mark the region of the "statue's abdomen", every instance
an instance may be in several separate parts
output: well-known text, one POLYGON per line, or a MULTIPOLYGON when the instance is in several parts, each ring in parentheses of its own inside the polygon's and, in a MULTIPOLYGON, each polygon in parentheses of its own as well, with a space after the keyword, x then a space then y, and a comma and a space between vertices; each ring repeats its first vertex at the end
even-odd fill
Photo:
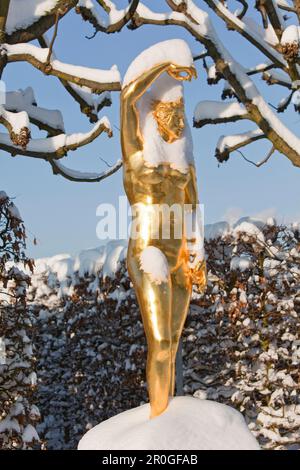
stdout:
POLYGON ((184 243, 184 216, 185 188, 190 178, 190 174, 185 174, 171 168, 169 164, 162 164, 154 168, 149 168, 144 163, 141 165, 137 165, 133 168, 126 165, 124 167, 124 186, 130 203, 133 208, 134 222, 130 244, 129 250, 131 251, 133 256, 140 254, 144 248, 150 245, 158 247, 166 256, 171 269, 176 267, 181 257, 184 243))
POLYGON ((171 205, 175 203, 184 204, 184 199, 185 189, 190 179, 190 173, 183 173, 170 167, 170 164, 161 164, 156 167, 147 167, 144 162, 135 163, 134 165, 124 164, 124 187, 128 197, 130 204, 148 202, 150 197, 153 204, 167 204, 171 205))

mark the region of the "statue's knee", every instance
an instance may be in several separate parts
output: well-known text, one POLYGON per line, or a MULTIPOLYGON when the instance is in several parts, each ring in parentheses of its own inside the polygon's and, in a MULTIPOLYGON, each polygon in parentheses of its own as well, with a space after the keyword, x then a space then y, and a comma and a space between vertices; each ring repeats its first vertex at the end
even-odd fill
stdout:
POLYGON ((158 362, 163 362, 171 358, 171 341, 169 340, 160 340, 158 341, 154 341, 152 345, 149 350, 152 359, 158 362))

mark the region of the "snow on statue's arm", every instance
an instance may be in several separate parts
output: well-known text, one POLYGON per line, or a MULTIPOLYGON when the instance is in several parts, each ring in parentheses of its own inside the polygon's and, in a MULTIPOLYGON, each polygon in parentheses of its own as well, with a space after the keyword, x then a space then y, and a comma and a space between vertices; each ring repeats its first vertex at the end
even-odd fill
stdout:
POLYGON ((206 268, 204 252, 204 231, 203 216, 199 202, 198 196, 195 167, 192 164, 190 167, 191 177, 185 191, 185 207, 184 212, 185 234, 187 245, 188 265, 190 270, 191 282, 196 285, 200 291, 203 291, 206 285, 206 268))
POLYGON ((139 119, 136 107, 136 102, 147 90, 160 75, 170 67, 170 62, 165 62, 157 65, 151 69, 144 71, 141 75, 133 77, 129 81, 126 73, 123 83, 122 92, 121 120, 124 124, 127 130, 126 139, 124 139, 123 133, 121 138, 123 151, 125 155, 131 155, 138 151, 142 151, 144 146, 143 139, 139 130, 139 119), (130 126, 125 125, 130 122, 130 126))

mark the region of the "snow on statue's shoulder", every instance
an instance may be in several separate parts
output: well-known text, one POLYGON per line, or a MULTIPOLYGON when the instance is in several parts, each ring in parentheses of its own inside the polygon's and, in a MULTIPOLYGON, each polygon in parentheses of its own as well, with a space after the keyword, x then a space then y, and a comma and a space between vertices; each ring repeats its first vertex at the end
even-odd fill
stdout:
POLYGON ((232 450, 259 450, 259 445, 248 429, 242 415, 231 407, 216 402, 190 397, 176 397, 171 399, 167 410, 159 416, 153 419, 149 419, 150 409, 148 404, 123 412, 101 423, 86 433, 79 443, 78 450, 232 450))
POLYGON ((193 65, 193 58, 189 47, 185 41, 178 39, 173 39, 157 43, 145 50, 135 58, 129 67, 125 75, 123 82, 123 87, 124 87, 141 75, 144 71, 149 70, 153 67, 161 63, 170 62, 180 66, 189 67, 193 65))

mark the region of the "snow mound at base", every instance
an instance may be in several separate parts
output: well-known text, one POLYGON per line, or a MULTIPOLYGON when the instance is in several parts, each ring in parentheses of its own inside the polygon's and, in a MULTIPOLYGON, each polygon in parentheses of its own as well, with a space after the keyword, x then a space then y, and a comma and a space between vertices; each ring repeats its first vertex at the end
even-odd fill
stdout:
POLYGON ((259 446, 247 427, 242 415, 232 408, 216 402, 190 397, 176 397, 170 400, 168 409, 161 415, 151 420, 149 418, 150 408, 148 404, 137 407, 119 414, 99 424, 86 433, 80 441, 78 446, 78 450, 230 450, 258 450, 259 446))

